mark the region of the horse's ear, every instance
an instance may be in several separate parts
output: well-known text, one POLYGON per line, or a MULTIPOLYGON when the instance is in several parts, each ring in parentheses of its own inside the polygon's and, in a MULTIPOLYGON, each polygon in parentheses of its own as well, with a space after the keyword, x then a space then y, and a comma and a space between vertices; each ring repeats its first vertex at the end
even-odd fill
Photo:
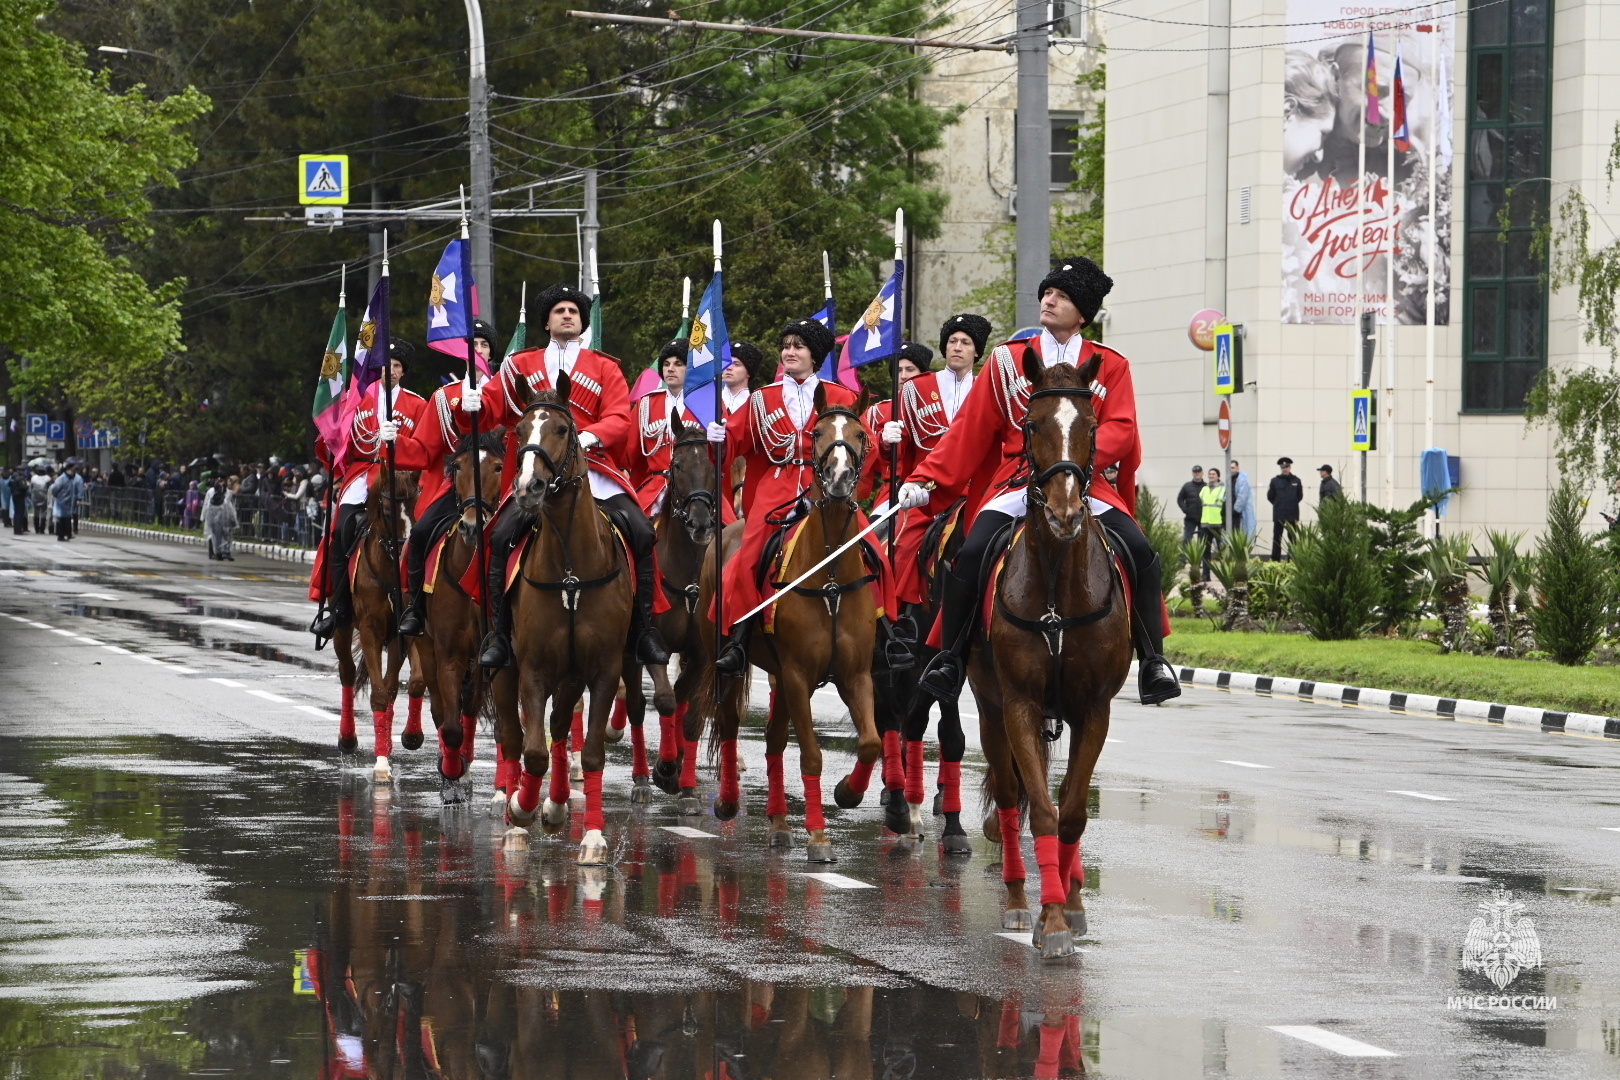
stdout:
POLYGON ((670 412, 668 420, 670 433, 673 440, 678 441, 682 438, 685 426, 680 414, 680 410, 677 409, 670 412))
POLYGON ((828 407, 825 381, 818 380, 814 396, 814 412, 817 416, 824 412, 828 407))
POLYGON ((1038 389, 1045 383, 1045 364, 1032 342, 1026 339, 1023 345, 1022 367, 1024 375, 1031 385, 1032 390, 1038 389))
POLYGON ((557 380, 556 389, 559 401, 567 405, 571 391, 572 381, 567 372, 560 372, 557 380))
MULTIPOLYGON (((514 370, 508 384, 512 386, 516 392, 517 403, 521 409, 526 409, 528 405, 532 404, 534 394, 528 378, 514 370)), ((486 384, 486 391, 490 384, 486 384)), ((491 380, 492 385, 495 380, 491 380)))
POLYGON ((1090 355, 1079 367, 1079 378, 1081 385, 1089 387, 1096 379, 1101 367, 1101 355, 1092 350, 1090 355))

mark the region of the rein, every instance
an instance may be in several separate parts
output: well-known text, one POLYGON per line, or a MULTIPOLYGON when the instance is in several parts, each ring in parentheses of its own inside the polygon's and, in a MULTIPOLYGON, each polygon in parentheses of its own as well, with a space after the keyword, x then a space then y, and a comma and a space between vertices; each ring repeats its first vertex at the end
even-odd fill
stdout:
POLYGON ((525 454, 535 454, 552 475, 545 488, 547 496, 559 495, 566 488, 580 482, 584 475, 583 471, 575 472, 572 468, 574 462, 583 455, 578 433, 570 409, 564 404, 545 401, 536 401, 527 406, 518 421, 540 410, 549 410, 561 414, 567 422, 568 432, 568 444, 564 456, 564 463, 569 469, 560 468, 540 444, 524 443, 518 449, 517 460, 520 464, 525 454))
MULTIPOLYGON (((671 498, 671 486, 674 451, 684 447, 702 447, 707 451, 709 444, 705 438, 681 438, 671 445, 671 468, 655 471, 652 475, 663 476, 666 482, 665 498, 668 513, 690 536, 694 526, 691 519, 692 508, 699 505, 708 506, 716 535, 721 531, 719 511, 715 494, 706 488, 690 490, 678 503, 671 498)), ((683 587, 673 582, 660 571, 660 584, 669 596, 680 598, 688 616, 695 616, 699 604, 700 588, 697 578, 683 587)), ((701 573, 701 566, 695 573, 701 573)))

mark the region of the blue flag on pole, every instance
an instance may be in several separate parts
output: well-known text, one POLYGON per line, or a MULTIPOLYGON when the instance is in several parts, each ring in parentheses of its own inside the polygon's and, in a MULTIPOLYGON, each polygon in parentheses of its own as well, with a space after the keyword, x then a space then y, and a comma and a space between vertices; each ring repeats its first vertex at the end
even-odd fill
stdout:
POLYGON ((898 316, 900 291, 902 287, 904 270, 903 260, 896 260, 893 273, 851 331, 844 350, 848 357, 847 363, 851 367, 858 367, 888 358, 900 352, 902 342, 902 330, 898 316))
MULTIPOLYGON (((811 320, 819 322, 836 336, 835 316, 836 306, 833 298, 828 297, 822 309, 810 317, 811 320)), ((841 350, 835 348, 824 361, 817 374, 818 378, 828 381, 837 381, 838 360, 841 350)))
MULTIPOLYGON (((432 275, 428 305, 426 339, 430 348, 466 361, 467 357, 467 340, 472 332, 472 321, 480 314, 475 283, 471 274, 470 241, 458 238, 450 241, 432 275)), ((477 366, 483 375, 489 375, 487 363, 480 358, 477 366)))
POLYGON ((714 394, 696 392, 716 381, 731 359, 731 347, 723 311, 722 272, 716 271, 702 296, 690 330, 688 364, 684 393, 686 405, 704 425, 717 419, 714 394))

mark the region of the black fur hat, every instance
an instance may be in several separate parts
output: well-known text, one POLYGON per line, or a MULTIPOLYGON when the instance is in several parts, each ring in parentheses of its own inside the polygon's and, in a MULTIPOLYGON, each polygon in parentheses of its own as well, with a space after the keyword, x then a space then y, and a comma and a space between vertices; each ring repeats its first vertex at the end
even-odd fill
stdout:
POLYGON ((747 341, 734 339, 731 343, 732 360, 741 363, 749 375, 750 382, 756 378, 764 361, 764 356, 759 347, 747 341))
POLYGON ((666 343, 660 350, 656 363, 661 367, 664 360, 671 358, 680 359, 684 364, 688 359, 690 346, 688 341, 684 339, 675 339, 666 343))
POLYGON ((495 328, 483 318, 473 319, 470 336, 475 339, 481 338, 487 341, 493 349, 497 343, 497 338, 495 328))
POLYGON ((410 363, 414 358, 414 348, 407 340, 393 335, 389 342, 389 360, 399 362, 408 372, 410 363))
POLYGON ((900 359, 910 360, 920 372, 931 371, 934 354, 928 347, 920 343, 907 341, 903 344, 899 354, 900 359))
POLYGON ((1114 282, 1092 261, 1082 256, 1058 261, 1051 272, 1042 281, 1037 292, 1037 300, 1049 288, 1056 288, 1068 295, 1088 324, 1093 322, 1114 282))
POLYGON ((788 323, 782 330, 779 336, 779 343, 790 335, 799 337, 810 349, 814 363, 818 367, 831 351, 836 343, 833 334, 821 322, 811 319, 800 319, 788 323))
POLYGON ((570 301, 576 304, 582 316, 582 326, 589 326, 591 315, 591 299, 579 290, 563 284, 559 283, 550 286, 539 294, 536 301, 536 309, 539 314, 537 321, 540 327, 544 328, 554 307, 560 303, 570 301))
POLYGON ((975 343, 976 357, 982 357, 992 330, 992 325, 989 320, 980 315, 971 313, 962 313, 951 317, 942 325, 940 335, 940 345, 941 355, 945 353, 948 340, 956 332, 966 333, 975 343))

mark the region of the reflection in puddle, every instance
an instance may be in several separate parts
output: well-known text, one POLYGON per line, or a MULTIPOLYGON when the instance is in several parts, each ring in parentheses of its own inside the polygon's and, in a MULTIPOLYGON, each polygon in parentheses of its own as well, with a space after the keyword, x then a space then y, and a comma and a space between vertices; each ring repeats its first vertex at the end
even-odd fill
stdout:
MULTIPOLYGON (((212 628, 198 623, 127 608, 74 604, 73 613, 95 619, 121 620, 134 623, 167 638, 204 650, 222 650, 324 673, 336 671, 333 665, 316 661, 269 643, 236 640, 217 631, 230 629, 226 627, 212 628)), ((302 626, 293 626, 282 620, 255 618, 255 622, 261 622, 283 630, 303 630, 302 626)), ((239 609, 220 607, 209 609, 235 612, 239 609)))

